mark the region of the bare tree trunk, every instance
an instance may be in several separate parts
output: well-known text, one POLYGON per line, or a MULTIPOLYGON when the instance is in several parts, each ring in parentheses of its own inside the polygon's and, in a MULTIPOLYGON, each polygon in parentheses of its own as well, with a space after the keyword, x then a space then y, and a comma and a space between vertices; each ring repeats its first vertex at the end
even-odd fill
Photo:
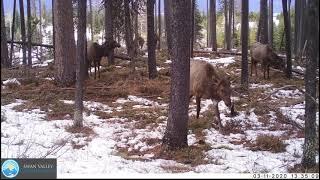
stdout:
POLYGON ((147 37, 148 55, 148 63, 149 79, 153 79, 157 77, 156 60, 156 53, 155 55, 156 43, 154 27, 154 16, 153 12, 154 4, 157 2, 154 0, 147 0, 147 37))
POLYGON ((286 42, 286 47, 287 65, 287 69, 286 74, 288 78, 291 78, 292 74, 292 68, 291 51, 291 33, 290 22, 287 7, 287 0, 282 0, 283 9, 284 19, 285 32, 286 42))
MULTIPOLYGON (((113 14, 112 16, 113 3, 112 5, 113 1, 111 0, 105 0, 105 33, 106 41, 111 42, 109 41, 113 40, 113 14)), ((110 65, 114 64, 114 50, 112 49, 110 53, 108 55, 108 65, 110 65)))
POLYGON ((8 53, 7 39, 6 32, 5 22, 4 11, 3 0, 1 0, 1 67, 5 67, 5 68, 10 66, 9 62, 8 53))
POLYGON ((26 53, 26 37, 25 24, 24 9, 23 0, 21 0, 19 1, 20 11, 21 27, 21 35, 22 43, 23 59, 23 65, 26 65, 27 64, 26 53))
POLYGON ((268 38, 270 47, 273 47, 273 0, 269 0, 269 20, 268 29, 269 27, 268 34, 268 38))
POLYGON ((125 22, 125 39, 127 47, 127 50, 128 54, 132 60, 131 63, 132 72, 135 72, 135 63, 134 52, 133 35, 132 26, 131 22, 130 11, 129 4, 130 0, 124 0, 124 4, 125 22))
POLYGON ((195 26, 194 28, 195 24, 195 0, 192 0, 191 9, 191 32, 190 47, 190 54, 193 59, 193 49, 195 37, 194 38, 195 34, 194 32, 195 26))
POLYGON ((209 25, 210 27, 209 23, 211 15, 212 12, 209 13, 209 7, 208 3, 209 5, 209 0, 207 0, 207 5, 206 3, 207 7, 207 28, 206 26, 207 30, 206 28, 207 32, 207 47, 212 46, 210 45, 211 43, 211 38, 210 38, 212 31, 211 33, 211 28, 209 31, 209 25), (210 13, 210 18, 209 16, 210 13))
POLYGON ((55 79, 59 85, 64 86, 72 85, 75 81, 76 76, 75 71, 76 48, 75 43, 74 36, 73 15, 71 10, 72 8, 72 2, 63 0, 54 0, 54 16, 55 38, 55 62, 56 68, 55 79))
POLYGON ((162 36, 161 29, 161 0, 158 0, 158 29, 159 37, 158 48, 160 51, 161 47, 161 34, 162 36))
MULTIPOLYGON (((12 22, 11 35, 12 41, 14 41, 14 34, 15 24, 15 20, 16 4, 16 0, 14 0, 13 13, 13 17, 11 18, 13 18, 12 22)), ((12 65, 13 48, 13 43, 11 43, 10 52, 10 58, 8 64, 8 66, 6 67, 11 67, 12 65)))
POLYGON ((163 139, 163 144, 168 146, 171 149, 180 148, 188 146, 187 141, 188 110, 189 104, 189 94, 190 72, 190 53, 189 49, 190 43, 191 27, 190 18, 191 0, 186 0, 184 1, 172 1, 172 22, 173 53, 172 63, 171 68, 171 92, 170 99, 169 112, 166 130, 163 139))
POLYGON ((32 37, 31 22, 31 11, 30 0, 27 0, 27 11, 28 27, 28 46, 27 44, 28 52, 28 66, 31 67, 32 67, 32 45, 31 47, 32 37))
POLYGON ((77 5, 78 3, 78 23, 77 38, 78 36, 77 43, 77 49, 76 54, 77 58, 76 63, 76 81, 75 102, 74 123, 75 128, 76 127, 82 127, 83 125, 83 76, 82 74, 85 70, 84 66, 86 46, 85 47, 86 41, 86 4, 87 4, 86 0, 78 0, 77 5))
MULTIPOLYGON (((40 42, 38 42, 42 44, 42 11, 41 0, 37 1, 39 2, 39 17, 40 21, 39 23, 39 27, 40 35, 39 33, 40 42)), ((40 48, 40 59, 42 59, 43 54, 43 50, 41 46, 40 48)))
POLYGON ((260 0, 260 18, 259 22, 260 30, 258 36, 259 34, 259 42, 263 43, 264 44, 268 44, 268 11, 267 0, 260 0))
POLYGON ((94 37, 93 24, 93 15, 92 4, 92 0, 89 0, 90 15, 90 22, 91 36, 91 40, 92 42, 94 37))
POLYGON ((244 89, 248 89, 248 40, 249 32, 248 34, 249 26, 249 22, 248 24, 249 18, 248 19, 249 8, 249 4, 248 0, 242 0, 241 11, 241 35, 242 53, 241 74, 241 85, 243 88, 244 89))
POLYGON ((228 16, 228 22, 227 37, 227 49, 230 50, 231 50, 232 46, 232 37, 231 39, 232 34, 231 36, 232 30, 231 31, 232 27, 232 14, 233 4, 233 0, 229 0, 228 14, 229 18, 228 16))
POLYGON ((52 24, 53 28, 52 37, 53 48, 54 46, 53 51, 54 62, 56 62, 55 49, 56 45, 55 47, 55 33, 54 18, 54 9, 55 5, 54 7, 55 1, 56 0, 52 0, 52 24))
POLYGON ((316 157, 319 153, 317 150, 317 135, 317 131, 316 127, 320 127, 316 123, 317 104, 315 100, 317 92, 317 66, 318 68, 317 61, 319 61, 319 18, 319 1, 313 0, 308 0, 307 4, 306 25, 306 30, 308 47, 306 48, 307 52, 306 51, 307 60, 306 64, 305 83, 306 92, 305 93, 305 139, 303 153, 302 163, 305 168, 310 168, 316 166, 316 157))
POLYGON ((173 54, 172 47, 173 46, 172 43, 172 25, 171 23, 172 19, 172 1, 170 0, 164 0, 164 6, 165 20, 166 28, 167 42, 167 46, 170 58, 173 54))
POLYGON ((216 27, 216 0, 210 0, 210 21, 211 39, 212 51, 217 51, 217 44, 216 27))
POLYGON ((156 32, 158 28, 157 27, 157 4, 155 1, 154 6, 154 23, 155 29, 154 27, 155 31, 156 32))
POLYGON ((225 20, 224 33, 225 33, 224 40, 224 48, 228 48, 227 46, 228 40, 228 36, 227 38, 228 34, 228 23, 229 25, 228 20, 228 7, 227 9, 228 5, 228 0, 224 0, 224 16, 225 20))

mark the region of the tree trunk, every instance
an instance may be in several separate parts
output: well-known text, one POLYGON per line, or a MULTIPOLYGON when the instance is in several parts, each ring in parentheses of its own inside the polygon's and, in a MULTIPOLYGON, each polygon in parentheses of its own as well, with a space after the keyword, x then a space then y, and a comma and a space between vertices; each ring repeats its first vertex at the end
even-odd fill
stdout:
POLYGON ((31 47, 32 37, 31 22, 31 11, 30 0, 27 0, 27 12, 28 28, 28 41, 27 45, 28 53, 28 66, 31 67, 32 67, 32 45, 31 47))
POLYGON ((269 42, 267 43, 271 46, 269 47, 273 47, 273 0, 269 0, 269 17, 268 21, 269 19, 268 27, 269 31, 268 29, 268 38, 269 42))
POLYGON ((154 6, 154 25, 155 27, 154 28, 156 32, 157 30, 157 4, 155 1, 154 6))
POLYGON ((165 19, 166 29, 165 29, 167 37, 167 46, 170 58, 173 54, 172 47, 173 46, 172 43, 172 25, 171 23, 172 19, 172 14, 171 16, 172 10, 172 1, 170 0, 164 0, 164 7, 165 19))
POLYGON ((161 47, 161 34, 162 36, 161 29, 161 0, 158 0, 158 35, 159 33, 158 37, 159 36, 158 48, 160 51, 161 47))
POLYGON ((26 37, 25 24, 24 9, 23 0, 21 0, 19 1, 20 11, 21 27, 21 35, 22 43, 23 59, 23 65, 26 65, 27 64, 26 53, 26 37))
POLYGON ((249 8, 249 4, 248 0, 242 0, 241 11, 242 16, 241 17, 241 36, 242 54, 241 73, 241 85, 243 88, 244 89, 248 89, 248 40, 249 32, 248 34, 249 26, 249 22, 248 24, 249 18, 248 19, 249 8))
MULTIPOLYGON (((105 0, 105 33, 106 41, 111 42, 109 41, 113 40, 113 18, 112 11, 113 7, 112 2, 114 1, 110 0, 105 0)), ((108 55, 108 65, 110 65, 114 64, 114 51, 112 48, 112 50, 108 55)))
POLYGON ((130 0, 124 0, 124 4, 125 22, 125 39, 127 48, 127 52, 131 59, 132 59, 131 63, 131 67, 133 72, 135 71, 134 49, 133 38, 133 34, 131 21, 130 12, 129 4, 130 0))
POLYGON ((286 48, 287 64, 287 68, 286 72, 287 78, 291 78, 292 74, 292 68, 291 51, 291 33, 290 22, 287 7, 287 0, 282 0, 283 9, 284 19, 285 32, 286 44, 286 48))
POLYGON ((267 0, 260 0, 260 17, 259 24, 260 28, 259 35, 259 42, 263 43, 264 44, 268 44, 268 11, 267 0))
POLYGON ((307 12, 306 16, 307 18, 306 27, 307 41, 308 45, 306 54, 307 58, 306 66, 305 79, 305 86, 306 90, 305 95, 305 140, 304 144, 303 153, 302 163, 305 168, 310 168, 316 166, 316 156, 318 153, 317 148, 316 137, 318 132, 316 128, 317 126, 316 121, 317 105, 315 99, 316 99, 317 85, 318 80, 316 79, 317 73, 317 63, 318 59, 319 43, 319 1, 313 0, 309 0, 307 3, 307 12))
POLYGON ((227 47, 228 45, 227 46, 228 40, 228 23, 229 25, 228 20, 228 0, 224 0, 224 16, 225 20, 224 33, 225 34, 224 39, 224 48, 229 48, 227 47))
POLYGON ((232 14, 233 4, 233 0, 229 0, 228 14, 229 18, 228 16, 228 22, 227 37, 227 49, 230 50, 231 50, 232 46, 232 37, 231 39, 232 33, 231 35, 232 31, 232 14))
POLYGON ((216 0, 210 0, 210 21, 211 39, 212 51, 217 51, 217 44, 216 27, 216 0))
POLYGON ((94 39, 93 23, 93 15, 92 4, 92 0, 89 0, 90 15, 89 20, 90 18, 90 22, 91 36, 91 41, 95 41, 94 40, 93 37, 94 39))
MULTIPOLYGON (((13 16, 12 19, 13 17, 12 24, 11 33, 12 41, 14 41, 14 34, 15 24, 15 20, 16 4, 16 0, 14 0, 13 12, 13 16)), ((12 65, 13 48, 13 43, 11 43, 10 52, 10 57, 7 67, 11 67, 12 65)))
POLYGON ((55 50, 55 33, 54 18, 54 9, 55 5, 54 7, 55 1, 56 0, 52 0, 52 24, 53 28, 52 37, 53 48, 54 46, 53 51, 54 62, 56 62, 56 58, 55 53, 56 55, 55 50))
POLYGON ((7 42, 6 29, 5 24, 4 11, 3 0, 1 0, 1 67, 5 67, 6 68, 10 66, 8 56, 8 49, 7 42))
MULTIPOLYGON (((39 0, 39 21, 40 19, 39 24, 39 29, 40 35, 39 33, 40 42, 38 42, 42 44, 42 11, 41 0, 39 0)), ((40 47, 40 59, 42 59, 43 51, 42 47, 40 47)))
POLYGON ((191 0, 186 0, 184 1, 172 1, 172 22, 173 53, 171 68, 171 80, 171 88, 170 103, 169 112, 166 130, 163 139, 163 144, 167 145, 171 149, 184 147, 188 146, 187 141, 188 110, 189 102, 189 92, 190 70, 190 43, 191 27, 190 18, 191 0))
POLYGON ((76 50, 74 37, 73 16, 71 9, 72 9, 72 2, 63 0, 54 0, 54 16, 55 38, 55 63, 56 67, 55 80, 62 86, 67 86, 73 84, 75 81, 75 68, 76 50))
POLYGON ((154 0, 147 0, 147 37, 148 55, 148 63, 149 79, 153 79, 157 77, 156 60, 156 56, 155 52, 156 46, 155 32, 154 29, 154 16, 153 12, 154 4, 157 2, 154 0))
POLYGON ((195 32, 194 34, 195 28, 195 0, 192 0, 191 9, 191 32, 190 47, 190 54, 193 59, 193 49, 195 38, 195 32))
POLYGON ((75 128, 76 127, 82 127, 83 125, 83 76, 82 74, 85 70, 84 66, 86 46, 85 47, 86 41, 86 4, 87 4, 86 0, 78 0, 77 5, 78 3, 78 19, 77 42, 76 57, 77 55, 76 64, 76 81, 75 102, 74 123, 75 128))
POLYGON ((208 3, 209 5, 209 0, 207 0, 207 5, 206 3, 207 7, 206 6, 207 10, 207 28, 206 26, 207 30, 206 28, 207 32, 207 47, 211 46, 211 39, 210 37, 212 33, 211 29, 209 29, 210 24, 209 26, 210 20, 209 15, 211 18, 211 15, 212 11, 210 10, 209 12, 209 7, 208 3))

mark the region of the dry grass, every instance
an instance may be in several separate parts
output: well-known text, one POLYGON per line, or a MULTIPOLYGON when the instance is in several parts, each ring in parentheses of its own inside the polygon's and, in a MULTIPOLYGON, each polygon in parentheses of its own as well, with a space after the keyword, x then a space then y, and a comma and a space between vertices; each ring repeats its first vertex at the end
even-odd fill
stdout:
POLYGON ((270 151, 274 153, 285 152, 287 144, 283 144, 285 143, 280 139, 280 137, 273 136, 267 135, 259 135, 256 139, 255 143, 251 146, 251 150, 258 151, 270 151))

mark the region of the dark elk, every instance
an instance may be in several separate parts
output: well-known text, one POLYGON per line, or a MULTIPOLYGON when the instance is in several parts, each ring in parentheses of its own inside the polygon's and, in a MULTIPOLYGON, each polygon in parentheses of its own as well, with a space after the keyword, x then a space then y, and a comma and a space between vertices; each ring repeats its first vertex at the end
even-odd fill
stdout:
POLYGON ((266 79, 265 74, 267 71, 267 77, 269 80, 269 70, 270 66, 274 67, 275 69, 279 69, 283 71, 285 70, 285 61, 275 53, 272 49, 268 44, 264 44, 257 42, 253 44, 250 49, 251 59, 251 75, 250 73, 251 77, 253 72, 253 67, 255 70, 255 74, 257 77, 257 64, 260 63, 261 63, 262 69, 263 69, 264 79, 266 79))
POLYGON ((87 61, 88 69, 91 75, 91 67, 94 67, 95 70, 94 79, 96 79, 96 68, 98 68, 98 76, 100 79, 100 72, 101 58, 109 55, 109 54, 113 49, 121 47, 120 44, 113 40, 109 41, 106 41, 104 44, 100 45, 98 43, 94 42, 88 42, 87 45, 87 61))
POLYGON ((142 49, 145 42, 145 41, 141 36, 137 36, 139 37, 135 38, 134 43, 138 45, 140 49, 142 49))
POLYGON ((222 101, 226 104, 231 111, 232 116, 236 115, 236 112, 234 110, 234 106, 231 100, 231 95, 232 91, 230 85, 230 80, 226 79, 226 75, 218 74, 212 65, 207 62, 203 61, 195 60, 190 60, 190 99, 194 96, 196 97, 197 113, 197 118, 199 118, 201 98, 207 99, 211 99, 213 103, 215 115, 218 121, 219 131, 221 131, 222 127, 218 105, 219 102, 222 101))

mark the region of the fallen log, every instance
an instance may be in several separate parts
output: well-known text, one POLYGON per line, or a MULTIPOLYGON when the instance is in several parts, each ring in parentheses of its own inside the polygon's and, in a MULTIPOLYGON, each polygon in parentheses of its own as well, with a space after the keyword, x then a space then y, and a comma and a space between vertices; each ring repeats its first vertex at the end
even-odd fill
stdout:
POLYGON ((197 53, 203 53, 218 54, 226 54, 237 55, 241 55, 241 53, 237 52, 223 51, 211 51, 199 50, 195 50, 192 52, 197 53))

